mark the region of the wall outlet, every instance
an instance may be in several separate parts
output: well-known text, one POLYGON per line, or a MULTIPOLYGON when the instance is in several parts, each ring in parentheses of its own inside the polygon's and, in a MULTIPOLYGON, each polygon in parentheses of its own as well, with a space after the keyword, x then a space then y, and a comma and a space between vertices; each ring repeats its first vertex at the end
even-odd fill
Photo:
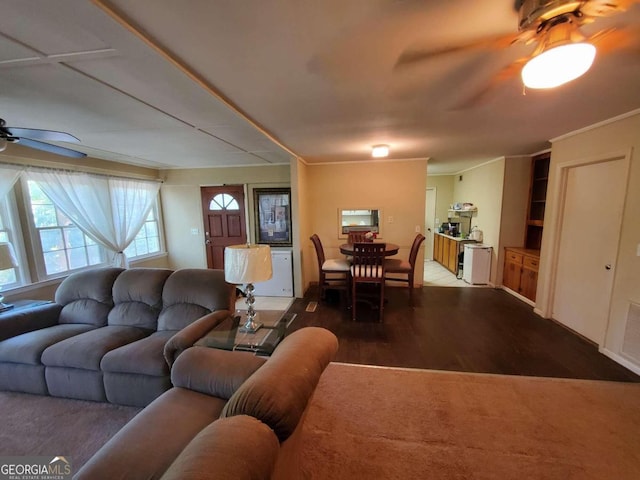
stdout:
POLYGON ((393 216, 389 216, 388 219, 388 223, 394 223, 394 218, 393 216))
POLYGON ((418 225, 415 226, 415 231, 416 233, 420 233, 421 229, 422 228, 418 225))

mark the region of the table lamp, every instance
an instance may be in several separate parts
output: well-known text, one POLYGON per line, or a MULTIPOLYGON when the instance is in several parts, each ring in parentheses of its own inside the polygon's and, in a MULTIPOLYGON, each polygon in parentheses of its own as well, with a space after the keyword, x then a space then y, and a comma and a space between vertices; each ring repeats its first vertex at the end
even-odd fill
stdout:
POLYGON ((237 245, 227 246, 224 253, 225 279, 228 283, 235 284, 246 284, 245 292, 248 309, 246 323, 239 328, 239 332, 255 333, 263 324, 256 322, 255 318, 257 313, 254 308, 255 299, 253 295, 254 289, 253 283, 269 280, 272 276, 272 265, 270 247, 266 245, 237 245))
MULTIPOLYGON (((12 244, 7 242, 2 242, 0 245, 0 271, 16 268, 18 265, 17 259, 12 244)), ((14 305, 9 305, 4 303, 4 297, 1 291, 1 285, 0 287, 0 311, 6 310, 12 308, 14 305)))

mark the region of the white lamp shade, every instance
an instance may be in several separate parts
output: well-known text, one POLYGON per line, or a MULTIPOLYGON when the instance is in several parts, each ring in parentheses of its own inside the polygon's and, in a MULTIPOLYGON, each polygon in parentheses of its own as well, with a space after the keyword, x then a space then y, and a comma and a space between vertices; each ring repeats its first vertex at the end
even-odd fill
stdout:
POLYGON ((4 270, 17 267, 19 265, 17 259, 14 249, 11 243, 3 242, 0 245, 0 270, 4 270))
POLYGON ((243 284, 260 282, 268 280, 272 277, 272 265, 270 247, 266 245, 234 245, 226 247, 224 255, 225 273, 225 279, 228 283, 235 284, 243 284))
POLYGON ((594 61, 596 50, 594 46, 588 43, 574 43, 556 47, 545 51, 531 59, 524 67, 522 71, 522 78, 525 86, 535 89, 543 89, 556 87, 575 79, 587 72, 594 61))

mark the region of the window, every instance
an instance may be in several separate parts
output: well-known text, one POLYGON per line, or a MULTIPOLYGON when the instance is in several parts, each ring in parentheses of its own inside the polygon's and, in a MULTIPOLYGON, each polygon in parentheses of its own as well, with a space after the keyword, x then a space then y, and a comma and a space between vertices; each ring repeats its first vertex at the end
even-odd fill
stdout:
POLYGON ((106 263, 106 257, 104 248, 97 244, 74 225, 72 221, 62 213, 33 181, 27 181, 33 224, 40 250, 36 252, 37 262, 41 264, 45 276, 56 276, 74 270, 106 263))
POLYGON ((226 193, 222 193, 214 196, 214 198, 210 202, 209 209, 213 211, 220 210, 239 210, 239 205, 236 199, 231 195, 226 193))
POLYGON ((136 236, 134 240, 124 251, 125 255, 130 259, 155 253, 159 253, 161 249, 158 218, 157 211, 157 207, 151 208, 151 210, 143 226, 136 236))

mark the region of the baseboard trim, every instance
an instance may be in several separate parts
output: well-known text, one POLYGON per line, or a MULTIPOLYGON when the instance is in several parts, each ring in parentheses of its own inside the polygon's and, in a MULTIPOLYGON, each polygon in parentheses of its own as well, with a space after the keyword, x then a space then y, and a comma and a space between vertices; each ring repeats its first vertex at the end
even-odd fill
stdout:
POLYGON ((603 347, 599 347, 599 352, 613 360, 626 368, 639 375, 640 375, 640 366, 628 360, 622 356, 608 349, 603 347))
POLYGON ((508 293, 514 296, 520 300, 528 304, 533 307, 535 307, 535 302, 525 297, 518 293, 503 285, 500 287, 508 293))

